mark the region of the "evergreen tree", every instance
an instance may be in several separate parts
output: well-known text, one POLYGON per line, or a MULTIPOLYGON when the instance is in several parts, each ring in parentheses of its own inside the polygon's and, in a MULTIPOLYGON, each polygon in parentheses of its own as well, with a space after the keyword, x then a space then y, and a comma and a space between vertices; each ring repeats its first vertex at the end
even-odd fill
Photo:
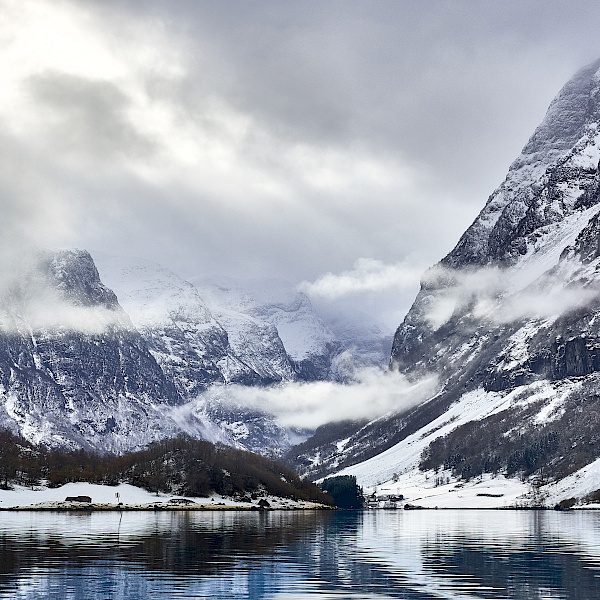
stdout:
POLYGON ((355 476, 336 476, 324 480, 320 486, 322 490, 328 493, 337 507, 345 509, 358 509, 363 507, 365 501, 362 488, 358 486, 355 476))

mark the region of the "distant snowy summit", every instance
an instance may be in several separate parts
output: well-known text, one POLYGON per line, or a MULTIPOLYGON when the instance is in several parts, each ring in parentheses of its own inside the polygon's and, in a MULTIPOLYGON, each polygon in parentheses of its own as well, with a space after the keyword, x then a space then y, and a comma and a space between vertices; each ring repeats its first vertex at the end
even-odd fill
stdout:
POLYGON ((600 447, 597 442, 600 417, 600 60, 579 71, 554 99, 545 117, 497 189, 452 252, 423 276, 420 293, 395 335, 390 366, 415 381, 435 373, 439 379, 438 393, 416 408, 363 425, 354 432, 343 431, 344 439, 329 438, 311 447, 308 442, 295 460, 309 471, 355 473, 364 486, 386 486, 396 494, 402 486, 433 487, 443 475, 444 483, 494 474, 527 481, 532 487, 532 503, 546 492, 555 500, 567 494, 590 499, 600 487, 600 447))
MULTIPOLYGON (((379 342, 380 354, 370 353, 372 364, 382 364, 388 359, 383 353, 385 333, 374 328, 369 337, 338 336, 315 310, 307 296, 285 280, 275 279, 234 280, 226 277, 193 277, 188 282, 161 266, 146 260, 111 256, 95 253, 94 258, 103 282, 116 293, 121 305, 136 327, 151 343, 151 351, 161 365, 171 373, 182 394, 187 397, 213 382, 264 385, 287 381, 315 381, 341 378, 335 358, 341 353, 350 350, 362 361, 367 348, 379 342), (181 356, 186 356, 187 368, 181 361, 181 356)), ((369 322, 364 314, 360 319, 369 322)))
MULTIPOLYGON (((198 277, 191 279, 209 304, 219 320, 224 323, 232 341, 241 352, 251 337, 247 334, 255 323, 270 326, 280 341, 288 357, 292 374, 290 379, 321 380, 331 378, 332 357, 339 352, 340 346, 333 333, 316 313, 307 296, 293 287, 289 282, 279 279, 262 279, 238 281, 223 277, 217 278, 207 278, 198 277)), ((255 354, 260 355, 260 349, 249 347, 255 354)))
MULTIPOLYGON (((287 382, 336 379, 344 376, 337 357, 351 350, 346 340, 340 341, 315 312, 308 298, 284 281, 233 282, 197 280, 195 285, 161 266, 144 260, 90 254, 82 249, 36 252, 23 258, 3 281, 0 297, 0 424, 34 441, 56 446, 121 451, 142 447, 153 441, 185 432, 198 437, 277 455, 291 445, 289 432, 279 427, 268 413, 227 403, 227 385, 266 386, 287 382), (208 399, 201 395, 216 385, 221 388, 208 399)), ((361 347, 362 340, 355 340, 351 348, 361 347)))

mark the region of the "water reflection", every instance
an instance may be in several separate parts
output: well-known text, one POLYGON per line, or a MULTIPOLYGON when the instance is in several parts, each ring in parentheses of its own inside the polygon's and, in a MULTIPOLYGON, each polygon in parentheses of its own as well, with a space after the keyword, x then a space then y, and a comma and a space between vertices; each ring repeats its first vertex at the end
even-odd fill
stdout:
POLYGON ((424 511, 306 512, 258 513, 238 512, 176 513, 0 513, 0 598, 93 600, 97 599, 210 598, 284 600, 311 598, 343 598, 464 599, 485 598, 587 600, 600 597, 600 513, 568 513, 500 511, 424 511))

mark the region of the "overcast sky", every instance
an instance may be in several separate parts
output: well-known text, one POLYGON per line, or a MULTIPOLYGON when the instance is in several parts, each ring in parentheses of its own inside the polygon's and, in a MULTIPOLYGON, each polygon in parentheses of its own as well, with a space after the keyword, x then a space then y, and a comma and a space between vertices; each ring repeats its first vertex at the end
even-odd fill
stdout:
POLYGON ((577 69, 600 57, 600 4, 595 0, 452 0, 330 0, 250 1, 0 0, 0 145, 0 191, 3 261, 25 244, 83 248, 144 257, 161 263, 184 277, 218 273, 238 277, 283 276, 322 300, 365 308, 392 326, 398 325, 417 291, 420 272, 449 252, 503 177, 563 84, 577 69))

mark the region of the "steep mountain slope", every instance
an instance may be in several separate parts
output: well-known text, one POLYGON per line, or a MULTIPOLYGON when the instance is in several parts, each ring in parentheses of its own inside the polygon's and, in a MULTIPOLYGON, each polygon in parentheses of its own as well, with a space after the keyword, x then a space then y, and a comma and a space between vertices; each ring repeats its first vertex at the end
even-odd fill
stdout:
POLYGON ((172 382, 166 378, 148 349, 146 344, 118 303, 114 293, 102 284, 90 255, 82 250, 39 254, 24 262, 19 276, 4 287, 1 305, 0 366, 0 423, 14 431, 18 430, 30 440, 72 447, 100 447, 108 451, 145 444, 176 430, 163 421, 162 410, 179 405, 182 399, 172 382))
MULTIPOLYGON (((433 372, 439 376, 439 393, 410 412, 371 422, 346 439, 340 449, 321 459, 321 469, 330 470, 366 461, 343 472, 356 473, 368 486, 415 472, 419 468, 445 472, 450 477, 470 478, 487 472, 557 481, 577 472, 600 457, 597 429, 600 388, 600 199, 600 60, 577 73, 552 103, 545 118, 473 224, 448 256, 424 275, 419 295, 395 335, 390 365, 415 380, 433 372)), ((309 469, 320 448, 315 448, 301 457, 309 469)))
MULTIPOLYGON (((596 395, 598 329, 597 325, 599 280, 596 273, 600 182, 598 163, 600 156, 600 93, 599 61, 579 72, 563 89, 551 105, 544 120, 510 169, 507 177, 453 251, 426 275, 419 295, 395 337, 392 353, 392 366, 413 375, 433 370, 443 375, 444 388, 429 410, 440 412, 459 395, 472 390, 506 394, 522 387, 521 402, 533 403, 534 393, 525 386, 577 387, 561 403, 556 400, 557 392, 550 392, 546 401, 538 401, 538 412, 518 418, 515 410, 507 410, 503 434, 518 424, 520 436, 537 428, 581 393, 596 395), (585 376, 584 380, 575 385, 572 378, 585 376), (548 409, 548 402, 554 402, 554 409, 548 409)), ((540 461, 555 460, 559 476, 571 468, 559 468, 558 445, 524 470, 535 471, 540 461)), ((591 401, 588 420, 596 413, 591 401)), ((506 457, 499 459, 499 466, 506 467, 506 457)), ((552 429, 561 430, 557 422, 552 429)))
POLYGON ((94 258, 103 280, 117 295, 121 304, 138 330, 148 342, 150 350, 167 375, 173 379, 183 397, 192 398, 213 383, 268 384, 293 378, 293 372, 282 343, 273 327, 240 316, 237 320, 243 320, 247 333, 240 341, 239 336, 230 335, 224 326, 236 320, 236 315, 222 316, 217 320, 195 287, 160 265, 141 259, 109 256, 95 252, 94 258))

